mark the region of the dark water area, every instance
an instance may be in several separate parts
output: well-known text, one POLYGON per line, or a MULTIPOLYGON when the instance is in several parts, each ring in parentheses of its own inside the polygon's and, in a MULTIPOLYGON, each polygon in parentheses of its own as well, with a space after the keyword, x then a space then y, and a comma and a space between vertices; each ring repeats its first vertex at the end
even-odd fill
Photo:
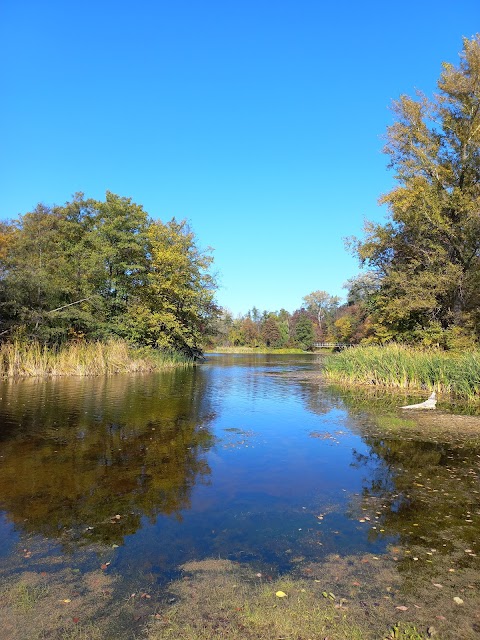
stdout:
POLYGON ((82 573, 109 561, 108 570, 122 576, 126 593, 146 575, 157 585, 165 585, 186 561, 214 557, 249 563, 272 574, 285 572, 300 564, 338 556, 385 555, 393 548, 405 549, 396 570, 421 575, 442 556, 454 567, 474 566, 480 535, 480 431, 458 428, 450 436, 447 429, 426 426, 398 409, 399 403, 385 394, 381 399, 330 388, 307 376, 321 366, 319 356, 212 355, 200 366, 157 374, 85 379, 77 378, 5 382, 0 385, 0 560, 4 575, 32 569, 49 573, 52 559, 82 573), (419 561, 412 565, 410 553, 419 561))

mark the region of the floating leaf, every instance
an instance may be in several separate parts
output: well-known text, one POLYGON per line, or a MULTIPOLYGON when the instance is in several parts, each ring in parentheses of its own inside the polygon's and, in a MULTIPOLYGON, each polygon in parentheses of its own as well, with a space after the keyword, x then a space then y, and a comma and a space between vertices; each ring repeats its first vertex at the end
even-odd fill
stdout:
POLYGON ((277 591, 275 595, 280 598, 282 598, 287 597, 287 594, 285 592, 281 591, 277 591))

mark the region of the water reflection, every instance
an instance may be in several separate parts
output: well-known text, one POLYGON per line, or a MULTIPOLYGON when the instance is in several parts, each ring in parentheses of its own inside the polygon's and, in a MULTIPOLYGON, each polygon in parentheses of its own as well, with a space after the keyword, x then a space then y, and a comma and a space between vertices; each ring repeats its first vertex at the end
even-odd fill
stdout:
POLYGON ((479 452, 478 438, 447 438, 418 425, 415 417, 402 415, 394 398, 326 388, 313 375, 319 362, 310 356, 210 356, 205 366, 152 376, 123 376, 90 380, 74 379, 2 384, 0 404, 1 433, 0 504, 17 531, 60 540, 65 546, 93 541, 124 546, 125 563, 134 561, 160 573, 188 559, 212 555, 241 560, 249 559, 287 570, 298 557, 318 560, 330 554, 384 553, 394 543, 410 549, 423 547, 425 554, 464 554, 467 548, 475 555, 480 513, 478 500, 479 452), (163 550, 159 560, 159 540, 163 550))
POLYGON ((214 442, 209 426, 214 416, 204 390, 205 378, 196 370, 179 370, 158 376, 121 376, 91 380, 77 379, 5 383, 1 389, 0 412, 1 434, 0 503, 17 529, 69 541, 94 540, 119 544, 125 536, 138 530, 143 516, 153 520, 160 513, 177 516, 189 506, 192 489, 196 482, 207 482, 211 472, 205 455, 214 442))
POLYGON ((354 449, 352 464, 363 475, 361 495, 351 498, 350 517, 363 523, 372 542, 388 537, 396 543, 392 547, 397 570, 403 579, 402 587, 405 592, 425 596, 432 582, 442 582, 454 571, 457 590, 469 589, 478 569, 480 521, 480 421, 478 417, 456 416, 440 411, 435 412, 405 413, 398 409, 399 400, 384 393, 375 396, 342 390, 343 401, 349 410, 351 428, 360 435, 367 448, 362 451, 354 449))

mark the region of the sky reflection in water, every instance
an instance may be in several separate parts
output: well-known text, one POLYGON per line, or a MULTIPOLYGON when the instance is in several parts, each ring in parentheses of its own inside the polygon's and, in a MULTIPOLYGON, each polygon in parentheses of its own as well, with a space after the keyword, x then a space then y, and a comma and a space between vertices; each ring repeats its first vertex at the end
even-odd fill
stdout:
POLYGON ((0 525, 1 557, 7 558, 17 540, 47 539, 56 551, 60 547, 74 563, 76 554, 90 545, 114 546, 114 567, 125 576, 148 571, 162 583, 184 561, 212 556, 254 562, 272 572, 283 571, 301 561, 318 560, 330 554, 384 553, 388 544, 435 546, 451 554, 459 540, 474 546, 478 531, 478 443, 471 439, 452 444, 434 437, 424 441, 405 417, 393 405, 373 411, 375 404, 294 377, 318 366, 315 356, 211 356, 198 368, 148 376, 13 382, 1 385, 0 414, 0 504, 5 515, 0 525))

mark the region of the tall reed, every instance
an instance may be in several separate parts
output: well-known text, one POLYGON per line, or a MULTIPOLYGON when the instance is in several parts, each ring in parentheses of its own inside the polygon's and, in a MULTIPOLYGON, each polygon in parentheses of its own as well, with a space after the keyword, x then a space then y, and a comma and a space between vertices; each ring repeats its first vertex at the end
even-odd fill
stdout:
POLYGON ((37 342, 14 341, 0 346, 0 377, 61 376, 69 375, 84 376, 151 371, 189 364, 189 360, 180 354, 173 352, 166 352, 149 349, 135 349, 122 340, 113 340, 107 343, 97 342, 84 342, 67 344, 56 348, 47 347, 37 342))
POLYGON ((350 348, 338 354, 326 357, 324 365, 324 376, 330 380, 346 383, 374 385, 407 389, 423 389, 451 394, 471 400, 480 401, 480 350, 464 352, 443 352, 438 350, 424 351, 398 345, 388 345, 381 347, 370 346, 350 348))

